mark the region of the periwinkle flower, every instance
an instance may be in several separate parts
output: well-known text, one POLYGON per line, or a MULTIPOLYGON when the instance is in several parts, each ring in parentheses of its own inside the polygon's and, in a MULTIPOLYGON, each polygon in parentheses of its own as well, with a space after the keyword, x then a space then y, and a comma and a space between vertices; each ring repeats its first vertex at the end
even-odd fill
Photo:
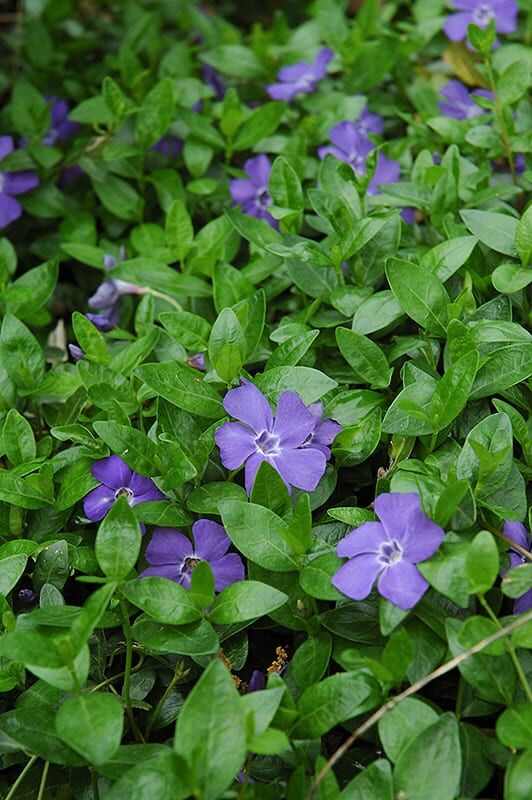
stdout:
POLYGON ((30 588, 21 588, 17 593, 18 600, 25 605, 30 605, 36 602, 37 596, 34 590, 30 588))
POLYGON ((362 110, 358 117, 353 123, 361 135, 366 137, 371 133, 380 135, 383 131, 383 120, 379 115, 369 111, 366 105, 362 110))
POLYGON ((332 419, 323 420, 323 404, 318 402, 307 406, 307 410, 311 413, 315 421, 315 427, 302 447, 313 447, 320 450, 325 456, 327 460, 331 457, 330 445, 342 429, 341 425, 332 419))
MULTIPOLYGON (((365 174, 367 170, 366 161, 368 154, 376 147, 367 137, 362 134, 355 123, 348 121, 344 121, 337 124, 330 130, 329 135, 332 144, 318 148, 318 156, 323 159, 329 153, 351 166, 356 175, 360 177, 365 174)), ((379 193, 378 185, 398 181, 400 173, 400 166, 398 162, 389 159, 379 152, 377 158, 376 170, 368 187, 368 194, 375 194, 379 193)))
MULTIPOLYGON (((125 295, 132 294, 139 294, 143 293, 143 288, 119 279, 111 279, 101 284, 93 295, 88 299, 88 305, 92 308, 99 310, 98 314, 86 313, 87 318, 100 330, 105 332, 111 330, 118 324, 120 313, 121 298, 125 295)), ((105 270, 109 270, 116 266, 118 260, 113 256, 107 253, 103 258, 105 270)), ((125 257, 125 250, 122 246, 120 250, 119 261, 123 261, 125 257)))
POLYGON ((302 61, 289 66, 283 67, 278 71, 277 78, 279 82, 266 87, 267 94, 274 100, 290 101, 298 94, 302 93, 306 94, 314 92, 317 85, 327 74, 327 67, 334 55, 333 51, 328 48, 323 48, 316 56, 312 62, 302 61))
POLYGON ((188 358, 186 363, 191 367, 200 371, 205 371, 205 357, 204 353, 196 353, 188 358))
POLYGON ((226 87, 218 72, 212 67, 210 65, 204 64, 202 67, 202 74, 205 82, 213 91, 216 100, 220 101, 225 97, 226 91, 226 87))
POLYGON ((517 18, 518 8, 515 0, 452 0, 452 5, 457 11, 448 17, 444 26, 444 32, 451 41, 461 41, 467 38, 469 24, 473 24, 481 28, 486 28, 493 19, 495 23, 495 31, 505 34, 515 32, 517 25, 517 18))
POLYGON ((243 562, 238 554, 228 552, 231 542, 224 529, 219 523, 206 519, 202 519, 195 522, 192 527, 193 542, 179 531, 171 528, 156 528, 145 553, 149 567, 140 574, 140 578, 151 576, 163 577, 179 583, 189 590, 193 571, 200 561, 207 561, 213 573, 215 582, 215 591, 219 592, 231 584, 244 579, 245 575, 243 562))
MULTIPOLYGON (((36 173, 32 171, 20 171, 14 172, 0 170, 0 229, 8 225, 17 219, 22 215, 22 206, 14 197, 35 188, 38 184, 38 178, 36 173)), ((15 150, 13 137, 9 136, 0 136, 0 162, 15 150)))
POLYGON ((68 349, 71 356, 74 361, 78 361, 84 358, 84 352, 81 347, 75 344, 68 344, 68 349))
POLYGON ((266 221, 273 227, 277 228, 278 224, 268 211, 268 207, 272 205, 273 201, 269 193, 269 179, 271 168, 271 162, 266 155, 262 154, 245 161, 244 170, 249 177, 231 180, 229 186, 231 195, 235 204, 240 204, 244 213, 266 221))
POLYGON ((278 472, 289 490, 293 487, 313 492, 325 471, 327 458, 322 448, 315 446, 307 441, 316 427, 316 419, 296 393, 288 391, 282 393, 279 398, 275 417, 266 398, 255 385, 248 381, 242 381, 241 385, 227 393, 223 402, 225 410, 239 422, 225 422, 215 431, 215 440, 220 450, 222 463, 227 469, 234 470, 245 464, 245 489, 250 494, 257 471, 261 463, 266 461, 278 472))
MULTIPOLYGON (((528 552, 530 552, 531 548, 529 538, 525 527, 522 523, 515 521, 505 521, 503 528, 503 532, 506 537, 528 552)), ((522 613, 532 609, 532 589, 530 589, 515 600, 513 609, 516 614, 522 613)), ((503 576, 506 575, 513 569, 525 563, 528 563, 524 556, 518 551, 511 548, 509 554, 511 566, 500 574, 503 576)))
POLYGON ((337 546, 337 555, 350 559, 333 576, 332 583, 340 592, 354 600, 362 600, 368 596, 376 579, 379 593, 399 608, 407 610, 413 607, 422 597, 429 585, 419 572, 415 564, 429 558, 439 547, 444 537, 444 531, 424 514, 420 506, 420 499, 417 493, 389 493, 379 495, 374 502, 375 511, 380 521, 367 521, 349 533, 337 546))
POLYGON ((181 140, 176 137, 169 135, 165 135, 150 148, 153 152, 157 152, 168 158, 177 158, 181 151, 183 144, 181 140))
POLYGON ((480 96, 493 99, 493 95, 491 91, 481 89, 475 90, 470 93, 464 85, 459 80, 450 80, 441 88, 439 93, 445 98, 447 102, 439 102, 439 107, 442 113, 446 116, 461 120, 471 119, 489 112, 482 108, 474 102, 474 97, 480 96))
POLYGON ((49 131, 42 141, 42 145, 53 146, 60 141, 65 142, 75 134, 79 128, 78 124, 68 119, 69 107, 66 101, 62 98, 47 97, 46 99, 51 102, 51 125, 49 131))
POLYGON ((143 502, 160 500, 164 499, 164 495, 155 485, 151 479, 132 471, 118 455, 113 455, 93 463, 91 473, 102 484, 89 492, 84 499, 84 511, 87 518, 92 521, 99 521, 107 514, 119 497, 125 496, 131 507, 143 502))

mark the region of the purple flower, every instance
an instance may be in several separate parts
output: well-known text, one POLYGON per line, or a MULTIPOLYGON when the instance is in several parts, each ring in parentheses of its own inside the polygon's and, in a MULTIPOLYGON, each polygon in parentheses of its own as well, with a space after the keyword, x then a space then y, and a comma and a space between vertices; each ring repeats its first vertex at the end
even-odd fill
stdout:
POLYGON ((23 588, 18 591, 17 596, 20 602, 25 605, 29 605, 35 603, 37 599, 37 596, 34 590, 30 588, 23 588))
MULTIPOLYGON (((329 146, 323 146, 318 149, 318 156, 323 159, 327 154, 331 154, 340 160, 350 164, 358 178, 366 173, 366 159, 368 155, 374 148, 374 144, 362 134, 355 123, 348 121, 343 121, 334 126, 329 133, 329 138, 333 144, 329 146)), ((398 162, 389 159, 379 152, 377 159, 376 170, 367 190, 369 195, 379 193, 378 185, 398 181, 400 173, 400 166, 398 162)))
POLYGON ((327 66, 335 54, 328 48, 323 48, 317 55, 313 62, 302 61, 292 65, 281 68, 276 76, 280 82, 265 87, 268 94, 274 100, 290 101, 299 93, 311 93, 316 89, 317 83, 326 76, 327 66))
POLYGON ((245 161, 244 169, 249 178, 231 180, 229 186, 231 195, 235 204, 241 204, 244 213, 266 221, 273 227, 277 229, 278 223, 266 209, 274 203, 269 193, 269 178, 272 164, 266 155, 262 154, 245 161))
POLYGON ((341 425, 332 419, 322 420, 323 414, 323 407, 321 403, 315 403, 307 406, 307 410, 311 413, 315 421, 315 427, 302 447, 312 447, 321 451, 325 456, 327 460, 331 458, 331 452, 329 446, 342 429, 341 425))
POLYGON ((47 135, 42 141, 42 145, 53 146, 59 141, 65 142, 75 134, 79 128, 78 124, 68 119, 69 108, 67 103, 64 99, 60 98, 47 97, 46 99, 52 103, 51 108, 51 126, 47 135))
POLYGON ((439 547, 444 537, 444 531, 421 511, 419 495, 412 493, 388 493, 379 495, 373 504, 380 522, 365 522, 345 537, 337 546, 338 556, 350 558, 332 578, 333 585, 344 594, 355 600, 362 600, 368 596, 377 577, 378 593, 403 610, 411 609, 422 597, 429 585, 414 565, 429 558, 439 547))
POLYGON ((259 670, 253 670, 248 685, 247 690, 247 694, 262 690, 265 688, 266 682, 265 676, 263 672, 259 670))
POLYGON ((74 361, 80 361, 84 356, 84 352, 81 347, 75 344, 68 344, 68 349, 71 356, 74 361))
MULTIPOLYGON (((118 324, 120 313, 121 297, 128 294, 141 294, 143 291, 142 287, 117 279, 111 279, 101 284, 93 295, 88 299, 88 305, 92 308, 100 310, 99 314, 86 313, 87 318, 100 330, 105 332, 111 330, 118 324)), ((103 258, 105 270, 109 270, 116 266, 118 260, 113 256, 107 253, 103 258)), ((118 261, 123 261, 125 257, 125 249, 121 247, 118 261)))
POLYGON ((91 470, 92 474, 101 484, 86 495, 84 502, 84 511, 87 518, 92 521, 99 521, 105 516, 120 496, 125 496, 131 507, 143 502, 160 500, 164 499, 164 495, 155 485, 152 480, 131 470, 119 456, 113 455, 93 463, 91 470))
POLYGON ((378 115, 369 111, 366 105, 356 120, 355 120, 354 124, 360 134, 367 137, 369 133, 382 134, 383 130, 383 119, 378 115))
POLYGON ((322 449, 306 443, 316 424, 316 419, 296 393, 288 391, 280 394, 275 418, 266 398, 254 384, 243 380, 241 386, 228 392, 223 401, 225 410, 239 422, 225 422, 215 431, 215 441, 220 449, 222 464, 231 471, 245 465, 245 489, 250 494, 257 471, 261 463, 266 461, 277 471, 290 491, 292 486, 307 491, 314 491, 325 471, 326 457, 322 449))
POLYGON ((237 553, 227 553, 231 542, 224 529, 219 523, 206 519, 202 519, 195 522, 192 528, 193 542, 179 531, 171 528, 156 528, 145 553, 145 558, 150 566, 141 573, 139 577, 157 576, 166 578, 181 584, 189 590, 193 570, 200 561, 207 561, 212 570, 215 581, 215 590, 219 592, 231 584, 244 579, 245 575, 243 562, 237 553))
MULTIPOLYGON (((514 521, 505 521, 503 528, 503 532, 505 536, 527 551, 530 551, 530 544, 528 535, 525 527, 522 523, 514 521)), ((525 612, 532 608, 532 588, 515 600, 513 609, 516 614, 525 612)), ((517 550, 510 549, 509 554, 511 565, 509 568, 500 573, 502 577, 514 568, 528 562, 517 550)))
POLYGON ((204 353, 196 353, 188 358, 186 363, 191 367, 200 371, 205 371, 205 358, 204 353))
POLYGON ((180 153, 182 149, 182 141, 176 137, 168 135, 164 136, 155 144, 151 148, 152 152, 157 152, 168 158, 176 158, 180 153))
MULTIPOLYGON (((38 178, 36 173, 32 171, 26 171, 12 172, 0 170, 0 229, 8 225, 17 219, 22 215, 22 207, 18 201, 14 199, 14 196, 24 193, 34 188, 38 185, 38 178)), ((0 136, 0 162, 14 150, 14 142, 12 136, 0 136)))
POLYGON ((213 89, 216 100, 220 101, 224 98, 226 91, 226 87, 219 74, 214 68, 209 65, 205 64, 202 68, 203 79, 208 86, 213 89))
POLYGON ((474 102, 473 97, 477 96, 481 96, 493 99, 493 95, 490 91, 478 89, 470 93, 464 85, 459 80, 450 80, 440 90, 440 94, 449 102, 441 102, 438 104, 442 113, 446 116, 461 120, 470 119, 488 113, 485 109, 482 108, 474 102))
POLYGON ((459 41, 467 38, 468 24, 473 24, 481 28, 486 28, 491 20, 495 20, 495 30, 500 33, 510 33, 516 30, 518 9, 515 0, 453 0, 451 5, 459 11, 449 16, 444 26, 444 32, 451 41, 459 41))

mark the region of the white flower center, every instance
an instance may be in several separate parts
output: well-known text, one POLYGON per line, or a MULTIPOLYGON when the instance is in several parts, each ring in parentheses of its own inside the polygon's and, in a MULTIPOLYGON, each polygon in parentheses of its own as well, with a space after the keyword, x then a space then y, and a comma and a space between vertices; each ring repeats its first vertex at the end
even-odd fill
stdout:
POLYGON ((257 448, 257 451, 266 456, 274 456, 280 454, 280 437, 264 430, 255 440, 255 444, 257 448))
POLYGON ((491 20, 495 18, 495 15, 492 8, 489 4, 483 3, 478 6, 474 11, 472 16, 474 23, 481 27, 486 27, 491 20))
POLYGON ((272 200, 269 194, 268 187, 261 187, 256 191, 255 205, 259 208, 265 208, 272 204, 272 200))
POLYGON ((390 566, 402 560, 403 554, 402 547, 396 539, 391 539, 393 540, 385 542, 380 545, 378 555, 377 557, 380 563, 386 566, 390 566))
POLYGON ((127 500, 130 505, 134 497, 134 493, 130 488, 126 487, 122 487, 115 492, 115 499, 124 496, 127 500))

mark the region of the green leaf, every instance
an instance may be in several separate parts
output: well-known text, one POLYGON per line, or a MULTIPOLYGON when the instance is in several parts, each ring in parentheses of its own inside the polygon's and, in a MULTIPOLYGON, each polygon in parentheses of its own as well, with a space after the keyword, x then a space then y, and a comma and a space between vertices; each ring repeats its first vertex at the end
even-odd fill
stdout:
POLYGON ((17 410, 13 408, 8 413, 5 420, 2 433, 6 456, 13 466, 17 466, 35 459, 37 452, 35 439, 32 427, 28 420, 20 414, 17 410))
POLYGON ((129 221, 141 220, 144 202, 142 197, 135 188, 124 180, 114 175, 108 173, 103 180, 92 179, 92 183, 94 191, 105 208, 120 220, 129 221))
POLYGON ((334 553, 329 553, 312 559, 303 569, 300 574, 300 582, 303 589, 312 597, 323 600, 331 600, 336 601, 342 599, 343 595, 332 585, 331 579, 334 574, 342 565, 342 560, 334 553))
POLYGON ((154 145, 165 135, 171 122, 174 118, 175 108, 173 93, 173 83, 171 77, 165 77, 151 89, 145 97, 136 119, 135 134, 136 140, 141 147, 147 149, 154 145))
POLYGON ((219 504, 224 526, 229 536, 239 551, 247 558, 268 570, 283 572, 288 572, 298 568, 294 552, 287 540, 288 526, 283 520, 267 508, 255 504, 235 501, 226 501, 219 504), (250 536, 250 531, 254 531, 254 535, 250 536))
POLYGON ((497 736, 502 743, 508 747, 516 749, 525 749, 529 747, 532 734, 532 705, 528 704, 523 704, 506 709, 498 719, 496 725, 496 730, 497 736))
POLYGON ((319 681, 327 671, 332 649, 332 636, 327 632, 321 631, 315 635, 310 636, 299 646, 290 662, 290 672, 300 689, 304 689, 319 681))
POLYGON ((455 715, 449 712, 443 715, 434 723, 417 735, 402 751, 398 758, 394 772, 394 785, 396 792, 402 792, 411 800, 449 800, 455 800, 461 773, 461 754, 458 724, 455 715))
POLYGON ((201 279, 192 275, 184 275, 162 263, 156 261, 150 258, 139 257, 134 259, 120 263, 109 272, 110 277, 120 279, 141 286, 145 286, 166 293, 193 298, 202 297, 211 297, 210 287, 201 279))
POLYGON ((90 361, 97 363, 104 364, 109 361, 109 357, 105 340, 100 332, 93 323, 84 315, 76 311, 72 314, 72 322, 75 335, 78 342, 86 358, 90 361))
MULTIPOLYGON (((145 756, 142 761, 126 771, 105 794, 106 800, 129 800, 133 797, 137 800, 151 800, 155 797, 159 800, 184 800, 192 794, 187 781, 188 776, 185 762, 176 754, 166 748, 145 756)), ((142 749, 142 753, 151 746, 147 745, 139 745, 142 749)))
POLYGON ((320 333, 314 330, 303 333, 292 337, 283 342, 271 355, 266 366, 266 370, 281 366, 295 366, 308 351, 320 333))
POLYGON ((466 560, 466 575, 469 585, 469 589, 470 593, 483 594, 491 588, 499 572, 499 558, 497 546, 493 535, 488 531, 481 531, 475 536, 468 549, 466 560))
POLYGON ((514 104, 525 94, 530 84, 530 65, 528 59, 523 58, 515 61, 506 68, 499 77, 497 81, 497 96, 502 106, 506 106, 514 104))
POLYGON ((218 394, 198 373, 198 371, 178 362, 163 362, 143 365, 134 372, 144 382, 158 395, 163 397, 173 405, 200 416, 218 419, 223 416, 224 410, 218 394))
POLYGON ((220 659, 213 659, 186 699, 178 718, 174 741, 174 750, 186 761, 193 776, 194 793, 206 800, 217 800, 230 785, 243 763, 246 752, 246 715, 229 672, 220 659))
POLYGON ((156 622, 172 625, 182 625, 192 622, 201 618, 201 611, 192 600, 189 592, 176 582, 160 577, 147 577, 127 582, 121 589, 126 599, 134 605, 140 608, 156 622))
POLYGON ((445 336, 447 320, 447 306, 450 302, 449 296, 438 278, 418 265, 391 257, 386 264, 386 274, 393 293, 404 312, 416 322, 427 330, 438 335, 445 336))
POLYGON ((521 260, 523 267, 529 266, 532 256, 532 206, 529 206, 525 211, 517 227, 515 239, 515 244, 517 252, 521 260))
POLYGON ((124 578, 135 565, 139 555, 141 542, 141 536, 140 527, 135 513, 125 497, 119 497, 105 517, 99 526, 95 544, 95 553, 99 564, 105 575, 117 578, 124 578))
POLYGON ((245 490, 241 487, 235 484, 224 482, 215 482, 206 484, 197 488, 192 491, 187 500, 187 505, 190 510, 199 514, 211 514, 216 515, 220 513, 219 508, 220 503, 230 500, 234 500, 242 502, 247 502, 247 496, 245 490))
POLYGON ((291 734, 297 739, 305 739, 316 738, 328 732, 333 727, 373 708, 381 702, 381 690, 374 677, 363 671, 337 673, 304 690, 298 702, 299 718, 292 729, 291 734))
POLYGON ((342 800, 394 800, 394 795, 392 775, 390 764, 386 759, 377 759, 359 773, 346 785, 341 794, 342 800))
POLYGON ((252 148, 260 141, 265 138, 272 135, 277 129, 285 110, 284 104, 279 102, 269 102, 254 110, 243 123, 240 127, 233 142, 233 147, 235 151, 246 150, 252 148))
POLYGON ((340 351, 348 363, 362 380, 375 388, 386 388, 390 383, 393 371, 389 367, 386 357, 378 345, 360 333, 340 327, 336 329, 336 338, 340 351))
POLYGON ((479 361, 478 353, 474 351, 466 354, 448 368, 436 387, 427 412, 431 418, 434 432, 439 431, 447 427, 461 412, 467 403, 474 381, 479 361))
POLYGON ((0 594, 7 596, 11 590, 15 587, 18 581, 24 572, 27 561, 27 555, 11 555, 0 559, 0 594))
POLYGON ((412 697, 402 701, 379 721, 378 726, 379 735, 385 752, 392 762, 396 762, 409 744, 419 735, 438 720, 438 714, 431 706, 419 699, 412 697))
POLYGON ((31 391, 41 383, 44 377, 45 365, 43 352, 37 340, 23 323, 11 314, 6 314, 3 320, 0 335, 0 362, 18 389, 31 391))
POLYGON ((24 273, 7 288, 5 298, 7 311, 22 319, 26 319, 31 322, 32 315, 43 307, 53 293, 57 282, 58 272, 58 261, 51 260, 24 273))
POLYGON ((518 220, 506 214, 470 209, 460 211, 460 215, 468 229, 484 244, 499 253, 512 256, 516 255, 515 241, 518 224, 518 220))
POLYGON ((287 595, 268 585, 258 581, 247 580, 236 582, 227 587, 216 597, 209 614, 209 620, 216 624, 229 624, 248 621, 268 614, 283 605, 288 599, 287 595))
POLYGON ((166 654, 173 653, 195 657, 213 654, 219 652, 220 642, 212 626, 204 619, 198 622, 181 626, 178 628, 159 624, 142 615, 135 622, 132 628, 133 637, 151 651, 166 654))
POLYGON ((243 329, 234 311, 227 307, 221 311, 213 325, 209 340, 209 358, 214 368, 221 379, 228 383, 234 380, 240 372, 246 357, 246 341, 243 329))
POLYGON ((94 425, 94 429, 98 435, 111 449, 115 453, 121 456, 130 468, 146 476, 161 475, 165 469, 156 444, 147 436, 137 429, 115 423, 116 422, 96 421, 94 425))
POLYGON ((43 585, 47 583, 54 585, 57 589, 61 590, 66 582, 70 574, 70 568, 68 548, 67 543, 63 538, 50 544, 41 550, 36 560, 33 575, 33 580, 36 591, 40 591, 43 585))
POLYGON ((201 60, 213 67, 223 74, 240 79, 254 79, 263 77, 264 69, 257 57, 251 49, 242 45, 234 44, 223 44, 209 49, 208 51, 201 54, 201 60))
POLYGON ((298 175, 293 168, 283 156, 278 156, 273 163, 269 179, 269 183, 270 193, 276 205, 285 208, 299 210, 303 209, 303 193, 298 175))
POLYGON ((440 243, 435 246, 423 254, 420 261, 420 266, 434 274, 441 282, 445 282, 467 261, 478 241, 476 237, 472 236, 461 236, 440 243))
POLYGON ((287 366, 274 368, 256 376, 255 381, 259 389, 275 402, 283 391, 292 391, 298 393, 305 404, 310 404, 318 401, 328 392, 337 387, 337 382, 322 372, 312 368, 300 366, 291 367, 287 366))
POLYGON ((177 260, 183 261, 193 246, 194 240, 194 231, 191 219, 185 204, 181 200, 177 199, 172 204, 168 210, 166 218, 165 229, 165 238, 167 247, 171 250, 177 260))
POLYGON ((512 569, 504 576, 501 589, 505 595, 514 598, 520 597, 532 588, 532 563, 524 563, 512 569))
POLYGON ((504 796, 505 800, 529 800, 531 782, 532 780, 532 750, 528 749, 518 757, 512 757, 505 775, 504 786, 504 796))
POLYGON ((211 327, 207 321, 198 315, 185 311, 176 311, 174 312, 163 312, 158 316, 165 328, 172 337, 186 348, 193 351, 200 352, 207 350, 211 327))
POLYGON ((60 738, 92 764, 98 765, 106 762, 114 755, 120 744, 123 728, 123 712, 122 707, 118 699, 110 694, 106 694, 99 692, 91 692, 72 697, 65 701, 60 707, 57 713, 55 723, 56 731, 60 738))

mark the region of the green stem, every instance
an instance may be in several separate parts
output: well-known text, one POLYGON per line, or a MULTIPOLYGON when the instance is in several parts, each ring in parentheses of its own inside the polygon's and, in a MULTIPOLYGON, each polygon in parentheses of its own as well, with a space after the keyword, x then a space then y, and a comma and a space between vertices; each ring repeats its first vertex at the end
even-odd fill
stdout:
POLYGON ((183 311, 182 306, 175 300, 170 296, 165 293, 159 291, 148 287, 144 287, 141 294, 149 294, 162 300, 172 306, 179 311, 183 311))
POLYGON ((455 710, 456 716, 460 719, 462 712, 464 694, 465 686, 465 682, 462 675, 460 673, 458 688, 455 710))
POLYGON ((50 763, 46 761, 43 768, 39 789, 37 797, 37 800, 43 800, 50 763))
POLYGON ((504 113, 499 98, 493 73, 490 56, 485 57, 485 63, 491 88, 494 98, 495 112, 500 126, 503 145, 510 168, 512 179, 514 184, 518 184, 515 168, 514 158, 509 139, 508 131, 504 117, 504 113))
POLYGON ((120 599, 120 606, 122 613, 123 622, 122 626, 126 643, 125 666, 122 694, 126 707, 126 711, 131 727, 133 733, 137 741, 143 742, 144 740, 136 722, 132 707, 130 693, 130 681, 132 665, 133 651, 133 641, 130 622, 126 604, 123 599, 120 599))
POLYGON ((495 536, 508 544, 509 546, 526 560, 532 562, 532 553, 528 551, 508 537, 502 532, 493 526, 485 522, 484 521, 484 526, 492 532, 495 536))
POLYGON ((149 740, 153 727, 172 689, 177 682, 179 680, 183 677, 182 662, 179 662, 176 668, 173 676, 154 709, 151 714, 147 725, 144 737, 146 742, 149 740))
MULTIPOLYGON (((527 679, 514 647, 509 639, 505 639, 505 646, 510 657, 513 663, 519 679, 527 697, 528 701, 532 703, 532 690, 527 679)), ((477 596, 480 603, 490 618, 500 631, 502 628, 499 620, 486 600, 484 595, 481 594, 477 596)))
POLYGON ((19 787, 27 774, 31 768, 38 759, 38 756, 32 756, 25 766, 16 780, 11 787, 9 792, 6 796, 4 800, 11 800, 15 795, 19 787))
POLYGON ((93 800, 99 800, 100 798, 97 779, 97 775, 93 768, 91 771, 91 785, 93 797, 93 800))

